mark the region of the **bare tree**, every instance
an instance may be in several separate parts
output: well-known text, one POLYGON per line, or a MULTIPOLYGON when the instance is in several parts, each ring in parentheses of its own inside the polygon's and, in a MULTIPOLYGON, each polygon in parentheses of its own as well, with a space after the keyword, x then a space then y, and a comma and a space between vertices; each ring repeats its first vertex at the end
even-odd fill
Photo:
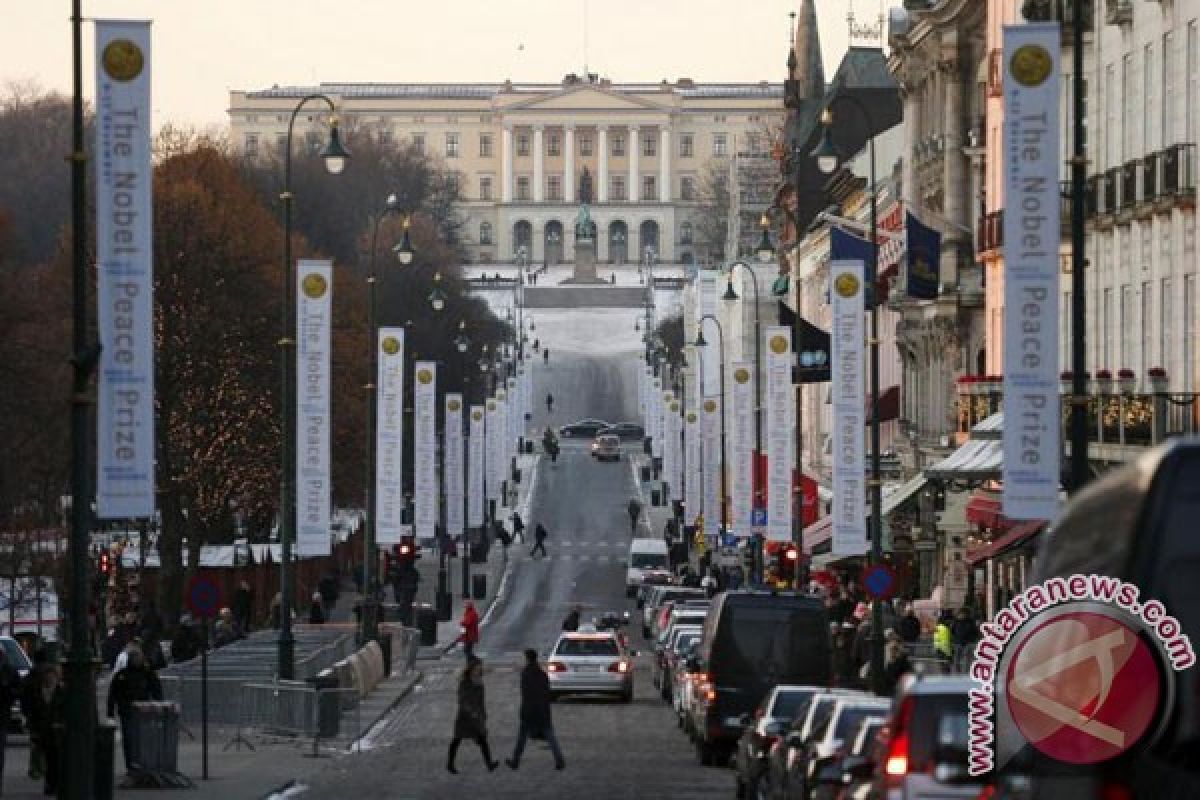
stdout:
POLYGON ((731 203, 729 169, 731 164, 727 159, 717 158, 707 162, 701 172, 697 192, 697 205, 695 221, 698 244, 697 249, 703 260, 723 259, 728 241, 731 203))

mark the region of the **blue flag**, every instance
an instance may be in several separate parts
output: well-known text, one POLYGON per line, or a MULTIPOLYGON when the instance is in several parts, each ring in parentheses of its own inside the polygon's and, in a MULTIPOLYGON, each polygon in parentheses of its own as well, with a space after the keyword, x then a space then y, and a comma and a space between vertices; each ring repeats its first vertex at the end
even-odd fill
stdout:
POLYGON ((939 293, 940 277, 941 235, 937 230, 925 226, 910 213, 906 211, 906 230, 907 238, 906 261, 907 283, 906 292, 910 297, 920 299, 936 299, 939 293))
POLYGON ((830 261, 850 260, 863 262, 864 268, 864 306, 868 311, 874 306, 875 283, 872 277, 877 247, 867 240, 856 236, 833 225, 830 229, 830 261))

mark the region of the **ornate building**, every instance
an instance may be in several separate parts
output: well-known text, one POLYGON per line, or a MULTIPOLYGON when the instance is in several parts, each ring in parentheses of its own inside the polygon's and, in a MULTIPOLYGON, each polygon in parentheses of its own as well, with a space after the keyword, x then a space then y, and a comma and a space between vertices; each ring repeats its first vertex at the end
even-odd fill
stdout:
MULTIPOLYGON (((602 263, 637 262, 650 249, 659 260, 689 263, 721 257, 699 240, 696 221, 701 180, 710 161, 724 162, 736 153, 770 153, 769 132, 783 122, 780 84, 700 84, 687 79, 655 84, 616 83, 593 74, 566 76, 560 84, 322 84, 317 87, 285 87, 231 92, 229 111, 233 142, 251 156, 283 141, 289 113, 302 96, 318 91, 332 97, 347 125, 374 129, 378 136, 412 144, 460 174, 469 255, 477 262, 510 261, 522 256, 537 264, 574 261, 572 225, 584 184, 591 184, 591 213, 598 226, 597 259, 602 263)), ((312 128, 324 115, 301 116, 300 136, 319 141, 312 128)))

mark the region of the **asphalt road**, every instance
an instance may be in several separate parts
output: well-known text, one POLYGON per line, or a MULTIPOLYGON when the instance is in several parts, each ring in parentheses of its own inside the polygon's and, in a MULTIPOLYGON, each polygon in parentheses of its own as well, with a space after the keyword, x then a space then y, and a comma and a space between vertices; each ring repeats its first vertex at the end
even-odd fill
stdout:
MULTIPOLYGON (((457 760, 458 776, 445 771, 446 752, 455 712, 455 685, 463 659, 455 653, 426 667, 425 680, 372 735, 365 752, 334 760, 311 781, 305 797, 476 798, 663 798, 729 798, 735 784, 731 770, 702 767, 651 684, 647 656, 636 625, 629 632, 639 651, 634 702, 628 705, 605 699, 563 699, 554 706, 554 723, 568 766, 555 772, 549 752, 542 743, 531 743, 516 774, 503 765, 489 774, 474 743, 464 743, 457 760)), ((553 645, 563 618, 574 602, 584 606, 584 620, 603 611, 633 609, 624 596, 624 561, 630 535, 626 504, 635 486, 628 458, 616 463, 594 463, 583 444, 568 443, 554 466, 543 460, 531 508, 530 528, 540 520, 550 531, 548 559, 530 560, 526 546, 514 546, 508 583, 486 624, 478 653, 485 661, 490 740, 497 760, 510 755, 517 729, 518 675, 523 648, 533 646, 543 655, 553 645)), ((587 415, 612 420, 636 418, 636 354, 618 358, 552 351, 550 367, 539 372, 538 394, 555 393, 555 414, 547 420, 544 403, 535 420, 557 424, 587 415)))

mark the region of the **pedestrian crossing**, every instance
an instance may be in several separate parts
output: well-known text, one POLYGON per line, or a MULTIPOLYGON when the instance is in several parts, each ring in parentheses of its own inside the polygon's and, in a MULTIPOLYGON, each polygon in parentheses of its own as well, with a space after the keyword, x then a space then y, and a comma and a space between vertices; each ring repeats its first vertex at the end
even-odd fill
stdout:
POLYGON ((572 551, 562 552, 550 549, 547 556, 531 556, 527 553, 523 553, 514 557, 518 561, 538 562, 543 561, 564 561, 587 562, 598 564, 617 564, 624 565, 626 561, 626 555, 622 553, 618 554, 608 553, 583 553, 572 551))

